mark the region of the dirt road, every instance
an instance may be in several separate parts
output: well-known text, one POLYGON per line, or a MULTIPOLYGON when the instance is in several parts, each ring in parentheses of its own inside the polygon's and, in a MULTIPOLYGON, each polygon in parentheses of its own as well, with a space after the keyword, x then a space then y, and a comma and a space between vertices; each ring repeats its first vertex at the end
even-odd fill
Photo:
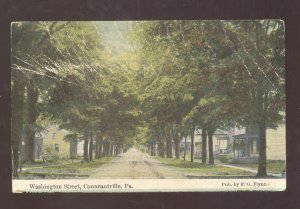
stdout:
POLYGON ((159 162, 159 161, 144 153, 134 148, 132 148, 111 162, 100 167, 90 176, 90 178, 109 179, 109 178, 116 179, 116 178, 123 179, 164 179, 171 178, 169 179, 180 178, 185 178, 183 174, 174 167, 168 166, 159 162))

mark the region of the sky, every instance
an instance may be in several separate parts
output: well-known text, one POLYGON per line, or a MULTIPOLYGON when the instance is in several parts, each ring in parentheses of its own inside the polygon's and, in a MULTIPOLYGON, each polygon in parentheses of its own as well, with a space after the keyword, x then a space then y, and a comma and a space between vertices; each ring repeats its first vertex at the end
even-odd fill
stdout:
POLYGON ((128 41, 126 37, 126 33, 128 33, 131 29, 132 21, 101 21, 96 23, 100 26, 100 29, 106 43, 106 49, 112 51, 116 53, 121 53, 127 51, 131 49, 131 46, 128 41))

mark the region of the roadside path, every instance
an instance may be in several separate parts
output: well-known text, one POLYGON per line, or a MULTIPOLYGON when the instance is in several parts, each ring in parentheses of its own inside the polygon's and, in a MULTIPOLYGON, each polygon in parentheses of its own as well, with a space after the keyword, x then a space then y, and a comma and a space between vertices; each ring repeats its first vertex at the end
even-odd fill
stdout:
MULTIPOLYGON (((234 168, 238 169, 243 170, 254 173, 256 174, 257 172, 257 170, 255 169, 248 168, 240 166, 235 165, 231 165, 220 163, 214 163, 217 165, 223 166, 225 167, 234 168)), ((269 172, 267 172, 267 175, 270 176, 279 177, 283 177, 282 174, 273 173, 269 172)))
MULTIPOLYGON (((226 167, 231 168, 238 169, 250 172, 255 174, 257 173, 257 169, 248 168, 241 166, 235 165, 231 165, 223 163, 215 163, 215 165, 223 166, 226 167)), ((272 173, 268 172, 267 175, 270 176, 279 177, 283 177, 282 174, 272 173)), ((195 160, 195 162, 200 162, 201 164, 201 160, 195 160)))

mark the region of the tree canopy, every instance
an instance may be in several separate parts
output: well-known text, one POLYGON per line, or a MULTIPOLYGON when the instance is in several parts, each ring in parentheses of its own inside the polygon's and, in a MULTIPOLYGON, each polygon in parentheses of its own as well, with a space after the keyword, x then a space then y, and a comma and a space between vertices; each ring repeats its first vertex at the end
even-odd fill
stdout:
POLYGON ((208 135, 209 145, 209 163, 214 164, 212 149, 212 136, 217 129, 227 129, 234 126, 248 126, 257 125, 260 129, 260 139, 261 145, 259 175, 266 175, 265 167, 265 129, 275 128, 285 109, 285 67, 284 26, 282 21, 275 20, 227 21, 169 20, 164 21, 110 22, 18 22, 12 24, 12 142, 14 161, 14 176, 17 176, 18 154, 23 131, 27 130, 26 135, 27 159, 31 160, 32 143, 36 129, 29 127, 40 127, 43 120, 48 120, 71 132, 65 140, 85 140, 85 161, 93 160, 93 149, 96 157, 125 149, 133 144, 148 146, 151 151, 157 144, 161 156, 172 157, 172 144, 174 144, 176 158, 179 158, 179 142, 189 134, 193 135, 195 128, 202 129, 204 138, 208 135), (92 154, 88 155, 88 145, 92 154))

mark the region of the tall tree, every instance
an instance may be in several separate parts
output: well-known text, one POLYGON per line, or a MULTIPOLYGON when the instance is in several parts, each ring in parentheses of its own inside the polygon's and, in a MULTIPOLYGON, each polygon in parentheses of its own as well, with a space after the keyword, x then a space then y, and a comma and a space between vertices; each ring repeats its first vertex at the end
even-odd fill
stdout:
POLYGON ((266 167, 266 128, 275 128, 278 121, 282 119, 280 112, 285 110, 285 93, 284 89, 285 85, 284 76, 285 76, 284 59, 285 50, 284 49, 284 26, 282 21, 276 20, 262 20, 260 21, 251 21, 235 22, 231 23, 223 22, 224 37, 226 38, 226 43, 231 47, 234 52, 233 56, 237 58, 228 66, 232 73, 232 81, 230 96, 236 108, 233 109, 236 117, 240 119, 239 123, 248 126, 257 126, 259 130, 259 164, 257 176, 262 177, 267 176, 266 167))

